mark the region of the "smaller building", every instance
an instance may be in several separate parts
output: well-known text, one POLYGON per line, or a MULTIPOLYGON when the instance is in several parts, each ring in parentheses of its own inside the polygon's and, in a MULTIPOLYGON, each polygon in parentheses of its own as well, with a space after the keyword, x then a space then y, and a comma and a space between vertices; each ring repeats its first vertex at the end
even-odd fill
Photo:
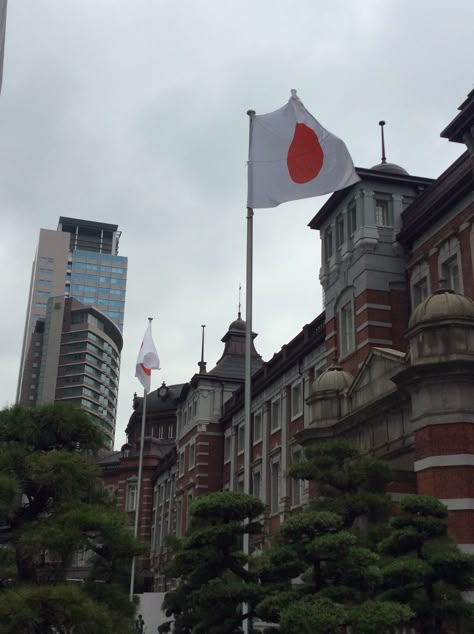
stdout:
MULTIPOLYGON (((182 384, 167 386, 164 382, 161 387, 147 395, 146 400, 142 482, 140 496, 138 536, 148 547, 147 555, 138 561, 136 587, 136 591, 149 591, 153 586, 153 575, 150 564, 149 551, 153 552, 154 545, 161 537, 176 531, 176 504, 174 500, 176 476, 176 416, 178 405, 187 389, 189 384, 182 384), (153 522, 152 518, 156 512, 157 507, 167 506, 166 521, 153 522)), ((134 526, 135 516, 138 506, 138 470, 140 443, 143 413, 143 398, 135 395, 133 401, 133 411, 126 430, 127 441, 119 451, 112 452, 98 460, 98 465, 102 471, 104 484, 115 497, 119 508, 128 514, 130 528, 134 526)))
POLYGON ((123 343, 122 336, 116 324, 94 307, 85 305, 76 299, 60 296, 48 298, 45 317, 37 320, 26 357, 21 395, 21 402, 30 405, 58 402, 69 402, 81 409, 85 410, 105 434, 105 447, 112 447, 114 439, 120 363, 120 354, 123 343))

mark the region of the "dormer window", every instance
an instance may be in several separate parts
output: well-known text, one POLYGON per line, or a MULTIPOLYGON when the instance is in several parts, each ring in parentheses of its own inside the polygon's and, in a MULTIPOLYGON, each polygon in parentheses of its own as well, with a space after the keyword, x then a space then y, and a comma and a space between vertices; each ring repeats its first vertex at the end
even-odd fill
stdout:
POLYGON ((357 221, 356 204, 354 200, 349 206, 348 211, 348 230, 349 236, 352 236, 355 232, 357 228, 357 221))
POLYGON ((333 253, 333 242, 332 229, 328 228, 325 235, 324 242, 325 260, 328 261, 332 257, 333 253))
POLYGON ((344 242, 344 218, 343 214, 341 214, 337 217, 336 222, 336 248, 340 248, 344 242))
POLYGON ((380 195, 376 194, 375 201, 375 224, 378 226, 393 226, 393 217, 391 201, 388 196, 380 195))

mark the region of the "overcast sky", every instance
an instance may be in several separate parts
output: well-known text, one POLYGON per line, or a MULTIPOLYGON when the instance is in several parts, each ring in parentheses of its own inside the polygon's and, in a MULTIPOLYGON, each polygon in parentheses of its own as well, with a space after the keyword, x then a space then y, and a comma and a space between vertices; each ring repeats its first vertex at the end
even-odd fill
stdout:
MULTIPOLYGON (((3 307, 0 332, 0 407, 14 403, 31 268, 40 228, 56 229, 60 215, 118 224, 121 231, 120 254, 128 257, 129 265, 116 444, 121 447, 134 393, 142 388, 134 376, 136 358, 148 316, 154 316, 153 333, 163 370, 153 373, 153 385, 186 382, 199 368, 201 324, 206 324, 206 359, 210 370, 222 352, 221 338, 237 314, 239 282, 245 283, 246 175, 249 107, 261 114, 282 107, 295 87, 306 108, 326 127, 345 140, 356 165, 369 168, 380 161, 379 119, 386 119, 386 156, 415 175, 436 177, 465 149, 438 137, 474 84, 473 0, 252 0, 9 0, 3 84, 0 100, 0 264, 3 307)), ((255 211, 254 316, 256 347, 266 361, 322 310, 319 234, 306 227, 325 199, 320 198, 284 204, 274 209, 255 211)))

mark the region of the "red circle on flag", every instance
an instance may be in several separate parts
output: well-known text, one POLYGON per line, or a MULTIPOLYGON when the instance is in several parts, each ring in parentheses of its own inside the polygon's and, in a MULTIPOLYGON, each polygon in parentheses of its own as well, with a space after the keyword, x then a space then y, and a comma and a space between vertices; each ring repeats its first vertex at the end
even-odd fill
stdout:
POLYGON ((302 123, 297 123, 295 127, 295 131, 293 139, 289 147, 287 157, 287 165, 290 177, 295 182, 299 184, 304 184, 314 179, 319 173, 322 167, 324 158, 324 154, 316 133, 309 127, 302 123))

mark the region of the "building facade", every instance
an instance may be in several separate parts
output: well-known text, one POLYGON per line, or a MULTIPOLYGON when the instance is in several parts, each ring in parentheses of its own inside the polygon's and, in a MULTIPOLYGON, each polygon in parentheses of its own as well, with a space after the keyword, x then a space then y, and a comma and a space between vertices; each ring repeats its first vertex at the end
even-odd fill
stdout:
MULTIPOLYGON (((410 175, 400 166, 384 162, 369 169, 358 169, 360 182, 331 196, 310 223, 310 228, 319 232, 322 245, 320 276, 324 299, 324 310, 266 363, 257 362, 253 368, 250 437, 251 491, 264 502, 266 535, 276 531, 287 516, 305 504, 310 494, 304 483, 286 477, 289 464, 300 461, 305 445, 331 438, 347 439, 362 452, 386 459, 392 467, 393 481, 389 487, 394 501, 411 492, 433 495, 448 505, 450 532, 464 551, 474 552, 474 111, 474 91, 470 93, 457 116, 441 134, 452 142, 464 144, 468 149, 436 180, 410 175)), ((150 574, 154 576, 156 590, 167 590, 162 567, 168 556, 164 533, 182 534, 187 530, 189 504, 195 497, 214 490, 243 490, 244 466, 244 382, 227 367, 217 378, 215 371, 195 375, 176 402, 176 445, 157 464, 147 493, 152 494, 150 522, 150 574), (174 496, 161 495, 172 479, 174 496)), ((246 330, 242 321, 229 329, 226 345, 232 331, 246 330)))
POLYGON ((71 400, 87 410, 106 433, 106 446, 113 445, 121 352, 127 270, 127 258, 118 255, 119 232, 117 225, 60 217, 57 232, 41 228, 37 250, 33 264, 20 366, 17 401, 26 405, 62 400, 71 400))

